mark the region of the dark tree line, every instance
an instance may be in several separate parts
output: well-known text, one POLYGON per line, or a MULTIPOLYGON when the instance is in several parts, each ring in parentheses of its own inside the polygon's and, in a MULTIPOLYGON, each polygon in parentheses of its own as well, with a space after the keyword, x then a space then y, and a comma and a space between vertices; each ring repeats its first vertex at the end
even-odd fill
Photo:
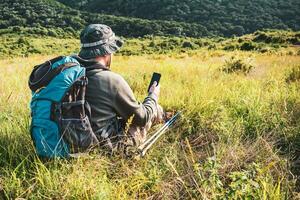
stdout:
POLYGON ((86 25, 90 23, 104 23, 110 25, 119 35, 127 37, 136 37, 148 35, 181 36, 197 37, 218 35, 219 36, 225 36, 240 35, 262 29, 269 28, 285 29, 290 28, 296 30, 300 29, 299 9, 300 1, 292 0, 255 0, 251 1, 241 0, 161 0, 70 0, 59 0, 71 6, 66 6, 56 0, 1 0, 0 5, 0 29, 6 29, 12 27, 27 27, 40 28, 41 32, 45 32, 45 28, 52 31, 50 34, 54 36, 61 32, 55 33, 54 29, 59 28, 75 35, 86 25))
POLYGON ((211 0, 58 0, 68 5, 83 10, 97 13, 110 14, 120 16, 138 17, 139 18, 150 19, 169 20, 200 24, 206 27, 209 32, 227 36, 234 35, 240 35, 256 31, 264 28, 283 29, 289 28, 295 30, 300 30, 300 0, 211 0))
POLYGON ((170 21, 148 20, 136 18, 118 17, 112 15, 98 14, 75 10, 53 0, 2 0, 0 3, 0 8, 2 11, 0 14, 0 29, 6 29, 14 26, 21 27, 30 27, 34 28, 38 27, 43 28, 62 28, 67 31, 76 34, 86 25, 92 23, 102 23, 110 25, 119 35, 127 37, 137 37, 147 35, 168 35, 183 36, 198 37, 211 35, 204 26, 194 23, 187 23, 170 21))

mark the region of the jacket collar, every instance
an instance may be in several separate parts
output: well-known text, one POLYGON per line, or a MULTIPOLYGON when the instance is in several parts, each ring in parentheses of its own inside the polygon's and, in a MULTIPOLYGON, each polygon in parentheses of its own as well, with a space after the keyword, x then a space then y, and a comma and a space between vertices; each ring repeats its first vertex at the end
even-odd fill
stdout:
POLYGON ((101 63, 93 59, 84 59, 78 56, 79 55, 77 55, 71 56, 74 58, 84 67, 88 70, 87 71, 95 69, 99 69, 106 70, 110 71, 110 68, 106 66, 105 66, 101 63))

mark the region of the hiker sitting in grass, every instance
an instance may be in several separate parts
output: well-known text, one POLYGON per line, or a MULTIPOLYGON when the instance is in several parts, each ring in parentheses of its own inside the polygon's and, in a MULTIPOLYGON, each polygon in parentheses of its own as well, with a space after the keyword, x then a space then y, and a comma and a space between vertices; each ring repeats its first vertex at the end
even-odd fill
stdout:
POLYGON ((162 109, 158 104, 158 100, 160 89, 159 85, 153 84, 148 95, 145 99, 143 103, 139 103, 135 98, 133 92, 128 84, 121 75, 112 72, 110 68, 112 61, 113 53, 120 49, 123 43, 114 33, 109 26, 98 24, 93 24, 86 27, 82 32, 80 36, 81 44, 81 49, 77 59, 80 60, 81 64, 88 69, 90 66, 93 70, 87 70, 88 84, 86 98, 91 108, 91 118, 92 128, 102 145, 107 147, 111 150, 117 149, 125 140, 124 134, 125 125, 129 118, 133 117, 129 130, 127 134, 131 139, 128 141, 133 145, 140 145, 146 138, 146 133, 152 124, 160 120, 162 116, 162 109), (95 68, 96 64, 99 67, 95 68))

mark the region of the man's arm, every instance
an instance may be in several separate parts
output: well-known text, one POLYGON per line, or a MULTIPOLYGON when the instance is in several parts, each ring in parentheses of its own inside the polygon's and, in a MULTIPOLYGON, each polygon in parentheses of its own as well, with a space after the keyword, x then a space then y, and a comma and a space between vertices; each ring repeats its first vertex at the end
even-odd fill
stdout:
POLYGON ((157 112, 157 103, 158 99, 157 94, 153 93, 149 94, 145 99, 143 103, 141 103, 137 102, 131 89, 127 82, 122 78, 120 78, 117 88, 117 92, 115 97, 114 106, 115 109, 118 114, 126 120, 127 120, 132 116, 134 115, 133 122, 131 122, 135 125, 140 126, 145 126, 147 122, 149 122, 157 112))

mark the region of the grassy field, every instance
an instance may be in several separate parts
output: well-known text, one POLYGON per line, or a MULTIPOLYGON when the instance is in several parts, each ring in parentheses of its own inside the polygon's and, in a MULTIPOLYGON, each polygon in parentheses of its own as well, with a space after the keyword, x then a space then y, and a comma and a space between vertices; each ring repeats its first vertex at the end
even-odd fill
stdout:
POLYGON ((27 82, 31 67, 57 55, 34 55, 29 57, 3 58, 0 63, 0 199, 14 199, 18 198, 33 199, 236 199, 300 199, 299 179, 300 155, 300 55, 285 52, 300 52, 296 47, 283 52, 271 53, 213 50, 198 50, 191 53, 182 53, 165 55, 115 56, 112 69, 125 77, 141 102, 145 96, 146 87, 154 70, 162 73, 160 104, 168 111, 182 110, 183 115, 177 123, 154 147, 145 158, 137 161, 123 159, 118 156, 108 157, 100 154, 72 160, 57 160, 41 162, 35 154, 29 133, 30 119, 29 105, 30 93, 27 82))

